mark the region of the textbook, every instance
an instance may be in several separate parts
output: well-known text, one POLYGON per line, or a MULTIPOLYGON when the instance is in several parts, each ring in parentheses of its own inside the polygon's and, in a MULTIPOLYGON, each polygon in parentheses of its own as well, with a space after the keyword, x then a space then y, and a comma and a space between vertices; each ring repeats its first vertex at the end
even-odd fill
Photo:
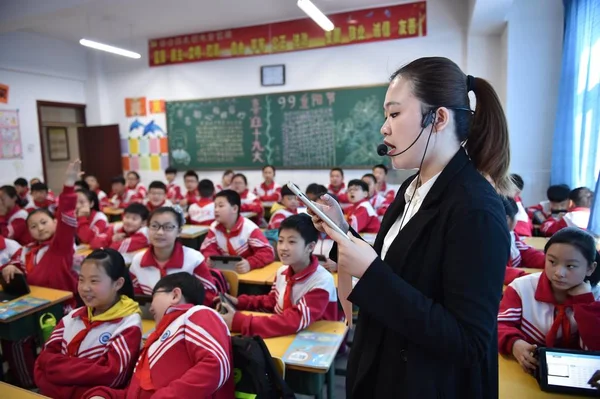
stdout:
POLYGON ((286 352, 283 357, 283 361, 287 364, 309 367, 328 369, 331 365, 343 340, 344 335, 306 331, 298 333, 286 352))
POLYGON ((36 308, 49 302, 49 300, 37 298, 29 296, 25 296, 13 301, 8 302, 4 303, 0 303, 0 320, 5 320, 20 314, 36 308))

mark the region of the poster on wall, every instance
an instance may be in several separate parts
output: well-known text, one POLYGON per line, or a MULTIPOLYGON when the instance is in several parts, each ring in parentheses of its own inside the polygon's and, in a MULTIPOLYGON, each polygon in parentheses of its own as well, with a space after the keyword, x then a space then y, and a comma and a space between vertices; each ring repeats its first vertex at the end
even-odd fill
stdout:
POLYGON ((125 113, 127 117, 143 116, 147 116, 146 101, 146 97, 139 97, 137 98, 125 98, 125 113))
POLYGON ((9 87, 8 85, 0 84, 0 103, 8 104, 9 87))
POLYGON ((68 138, 67 133, 67 129, 64 127, 47 127, 47 138, 49 155, 50 161, 68 161, 70 158, 68 138))
POLYGON ((0 159, 11 159, 22 158, 22 149, 19 119, 18 110, 0 110, 0 159))
POLYGON ((165 100, 149 100, 149 106, 151 115, 152 114, 164 114, 165 112, 165 100))

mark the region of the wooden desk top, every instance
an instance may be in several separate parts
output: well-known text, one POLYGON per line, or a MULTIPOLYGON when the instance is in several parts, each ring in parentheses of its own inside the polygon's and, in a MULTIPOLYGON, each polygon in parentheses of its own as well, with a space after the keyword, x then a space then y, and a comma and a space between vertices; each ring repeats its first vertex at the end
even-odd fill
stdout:
POLYGON ((93 250, 89 245, 85 244, 80 244, 77 248, 76 252, 75 253, 76 256, 81 256, 85 257, 92 253, 94 251, 93 250))
POLYGON ((274 262, 262 268, 251 270, 250 272, 243 274, 239 274, 239 283, 251 284, 258 285, 271 285, 274 281, 277 270, 282 266, 282 262, 274 262))
POLYGON ((182 231, 179 236, 179 237, 183 239, 194 239, 202 236, 208 233, 210 226, 196 225, 189 225, 187 224, 182 227, 182 231))
POLYGON ((249 219, 256 217, 258 215, 254 212, 242 212, 240 213, 242 217, 249 219))
POLYGON ((548 240, 548 238, 544 237, 526 237, 522 239, 525 243, 536 249, 541 250, 543 251, 546 244, 548 240))
POLYGON ((102 209, 102 211, 103 213, 109 216, 118 216, 123 214, 125 209, 119 208, 106 207, 102 209))
POLYGON ((42 399, 44 398, 49 399, 48 397, 14 386, 0 381, 0 397, 8 399, 42 399))
MULTIPOLYGON (((71 292, 36 286, 30 286, 31 293, 26 296, 48 300, 49 302, 4 320, 0 320, 0 323, 9 323, 15 320, 19 319, 47 308, 51 306, 66 301, 74 296, 71 292)), ((4 397, 1 394, 0 397, 4 397)), ((19 298, 14 299, 18 300, 19 298)))

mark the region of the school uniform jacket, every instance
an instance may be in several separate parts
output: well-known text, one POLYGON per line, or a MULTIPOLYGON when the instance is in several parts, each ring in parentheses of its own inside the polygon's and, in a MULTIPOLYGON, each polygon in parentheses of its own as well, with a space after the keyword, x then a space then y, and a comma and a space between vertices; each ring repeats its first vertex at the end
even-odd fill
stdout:
POLYGON ((167 198, 173 202, 178 203, 184 198, 180 186, 174 183, 169 183, 167 186, 167 198))
POLYGON ((291 211, 289 209, 285 208, 284 209, 280 209, 275 212, 271 217, 269 221, 268 228, 269 229, 279 229, 280 226, 283 221, 289 217, 297 214, 297 210, 291 211))
POLYGON ((22 245, 26 245, 33 241, 28 229, 26 222, 28 216, 28 212, 16 205, 6 215, 0 216, 0 235, 18 242, 22 245))
POLYGON ((328 257, 334 243, 335 242, 324 233, 320 232, 319 234, 319 238, 317 242, 313 251, 313 255, 322 255, 328 257))
POLYGON ((186 199, 188 205, 201 199, 200 195, 198 190, 197 189, 192 191, 187 191, 185 198, 185 201, 186 199))
POLYGON ((382 181, 379 193, 381 195, 391 204, 393 201, 395 197, 395 193, 393 189, 388 190, 387 183, 382 181))
POLYGON ((209 225, 213 223, 215 219, 215 215, 214 208, 215 208, 214 201, 210 198, 201 198, 201 199, 191 204, 188 209, 188 218, 190 223, 196 225, 209 225))
POLYGON ((336 188, 330 184, 328 187, 328 193, 335 195, 339 203, 347 204, 349 202, 346 188, 345 183, 343 183, 337 188, 336 188))
POLYGON ((202 254, 196 250, 184 246, 180 243, 176 242, 171 257, 164 266, 164 268, 159 267, 154 255, 152 246, 142 252, 138 253, 134 256, 129 270, 133 285, 135 294, 152 295, 154 287, 161 278, 167 275, 180 272, 186 272, 198 278, 202 284, 205 290, 205 305, 211 305, 215 296, 218 292, 213 278, 202 254))
POLYGON ((518 212, 515 217, 516 225, 514 231, 516 234, 522 237, 528 237, 532 236, 533 229, 533 225, 531 220, 528 214, 523 205, 520 197, 515 197, 515 201, 518 208, 518 212))
POLYGON ((541 231, 545 236, 549 237, 563 228, 568 227, 578 227, 582 229, 587 229, 590 215, 590 208, 577 207, 572 209, 561 218, 550 217, 541 225, 541 231))
POLYGON ((211 226, 206 238, 203 242, 201 247, 201 251, 205 258, 212 256, 226 255, 239 256, 245 259, 249 262, 251 269, 261 268, 269 264, 274 261, 274 251, 266 238, 256 224, 249 220, 240 216, 231 231, 227 232, 225 228, 219 223, 215 221, 211 226))
POLYGON ((379 231, 380 227, 380 222, 377 213, 371 204, 366 198, 361 201, 354 204, 349 208, 347 210, 347 218, 350 225, 357 233, 375 233, 379 231))
POLYGON ((312 256, 310 265, 300 273, 295 274, 290 266, 285 265, 278 269, 271 291, 268 295, 242 295, 238 297, 238 310, 255 310, 266 311, 275 314, 269 317, 256 317, 236 312, 233 319, 232 330, 248 336, 258 335, 264 338, 294 334, 306 328, 315 321, 323 320, 338 321, 337 292, 332 275, 318 263, 317 257, 312 256), (286 305, 286 294, 290 295, 290 302, 286 305), (287 293, 289 285, 292 293, 287 293))
POLYGON ((47 209, 53 214, 55 213, 57 204, 55 200, 51 200, 47 197, 45 201, 39 202, 33 200, 29 202, 25 208, 25 209, 28 213, 32 213, 34 210, 42 208, 43 209, 47 209))
POLYGON ((252 212, 257 214, 255 219, 259 220, 263 217, 264 211, 261 201, 256 195, 246 190, 240 195, 241 201, 241 207, 240 212, 252 212))
POLYGON ((391 201, 379 193, 376 193, 374 196, 369 199, 368 200, 376 212, 378 216, 383 216, 387 210, 387 209, 393 200, 393 197, 391 201))
POLYGON ((94 238, 106 232, 109 227, 108 217, 104 213, 92 210, 89 216, 82 216, 77 218, 77 236, 81 243, 88 244, 94 240, 94 238))
POLYGON ((141 202, 142 198, 139 197, 135 191, 130 189, 126 187, 124 193, 120 194, 122 195, 116 194, 112 194, 110 201, 110 204, 112 207, 125 209, 129 205, 134 202, 141 202))
POLYGON ((534 217, 535 212, 539 211, 543 214, 545 218, 549 218, 550 217, 552 213, 550 201, 546 200, 542 201, 538 204, 527 208, 527 212, 530 218, 533 219, 534 217))
POLYGON ((109 247, 118 251, 122 254, 125 259, 126 263, 130 263, 133 257, 134 253, 149 246, 148 229, 146 226, 142 227, 132 234, 129 234, 124 231, 122 223, 118 223, 109 225, 109 227, 105 232, 98 235, 89 243, 90 247, 94 249, 109 247), (120 241, 113 241, 113 234, 125 234, 125 238, 120 241))
POLYGON ((90 388, 101 385, 124 389, 129 380, 139 352, 142 334, 140 315, 136 313, 110 321, 96 321, 81 343, 75 356, 69 355, 67 348, 70 343, 89 321, 87 307, 82 307, 72 311, 60 320, 35 363, 34 375, 36 384, 44 395, 54 398, 67 399, 78 399, 90 388))
POLYGON ((528 274, 519 268, 529 268, 544 269, 545 265, 545 256, 544 252, 536 249, 524 243, 515 232, 511 232, 511 254, 507 266, 505 276, 504 285, 508 285, 516 278, 528 274))
POLYGON ((281 187, 277 183, 273 181, 269 186, 264 182, 262 183, 254 189, 254 194, 259 197, 260 201, 264 201, 271 202, 269 201, 277 202, 281 200, 281 187))
POLYGON ((164 201, 160 204, 156 206, 155 206, 147 199, 143 202, 145 202, 145 206, 148 208, 149 212, 151 212, 161 207, 172 207, 173 205, 173 203, 169 200, 168 199, 164 201))
POLYGON ((234 399, 234 390, 232 349, 229 331, 222 319, 214 310, 204 306, 178 305, 167 310, 167 314, 179 310, 189 309, 169 324, 160 338, 148 348, 148 356, 151 381, 156 389, 152 391, 142 389, 136 372, 139 362, 127 390, 118 390, 101 387, 90 390, 82 398, 87 399, 97 395, 109 399, 195 399, 203 398, 212 399, 234 399))
MULTIPOLYGON (((502 291, 504 274, 510 251, 510 238, 504 209, 498 194, 473 165, 462 147, 437 178, 418 210, 400 231, 388 249, 385 259, 376 258, 355 286, 348 299, 360 308, 353 345, 350 351, 346 377, 347 399, 375 398, 478 398, 493 399, 498 397, 498 375, 496 319, 502 291)), ((403 183, 385 216, 374 244, 375 251, 380 255, 385 236, 404 210, 406 190, 414 176, 403 183)), ((329 257, 337 262, 337 245, 333 246, 329 257)))
POLYGON ((110 201, 107 194, 102 190, 99 188, 93 191, 96 193, 98 198, 99 202, 100 209, 111 206, 110 205, 110 201))
POLYGON ((521 339, 529 343, 541 346, 589 350, 600 350, 600 335, 598 331, 600 324, 600 287, 594 286, 591 293, 574 296, 568 296, 564 304, 557 304, 552 291, 551 284, 545 272, 541 272, 516 279, 505 290, 498 315, 498 329, 499 349, 502 354, 511 354, 513 345, 516 340, 521 339))
POLYGON ((135 195, 137 199, 143 201, 147 196, 147 190, 145 186, 140 182, 134 187, 127 187, 127 189, 134 191, 135 195))
POLYGON ((4 265, 8 264, 15 254, 21 249, 21 245, 16 241, 6 238, 0 235, 0 268, 4 265))

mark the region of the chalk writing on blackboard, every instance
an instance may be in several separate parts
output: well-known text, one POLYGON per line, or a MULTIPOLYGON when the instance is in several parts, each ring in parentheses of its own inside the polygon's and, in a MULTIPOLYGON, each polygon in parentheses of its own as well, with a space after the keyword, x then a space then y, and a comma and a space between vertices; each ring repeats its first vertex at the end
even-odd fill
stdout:
POLYGON ((335 128, 333 115, 333 111, 330 107, 306 110, 290 111, 284 112, 283 119, 282 130, 284 154, 283 155, 283 162, 286 167, 310 165, 316 167, 325 167, 335 163, 335 141, 334 132, 335 128))
POLYGON ((243 139, 243 122, 240 120, 224 120, 216 119, 208 121, 200 121, 196 127, 196 158, 199 163, 206 163, 235 162, 240 158, 244 156, 243 139))

